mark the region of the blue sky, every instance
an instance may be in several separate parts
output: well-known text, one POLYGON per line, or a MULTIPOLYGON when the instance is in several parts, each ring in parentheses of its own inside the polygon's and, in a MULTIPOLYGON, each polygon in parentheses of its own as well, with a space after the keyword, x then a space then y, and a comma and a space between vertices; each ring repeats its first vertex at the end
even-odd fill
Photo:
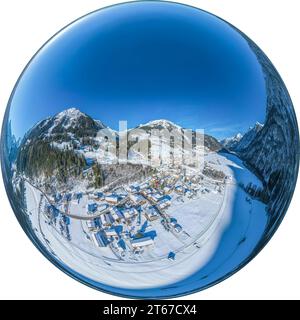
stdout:
POLYGON ((255 56, 241 35, 224 22, 206 13, 185 6, 149 1, 145 3, 139 2, 111 7, 91 14, 67 28, 45 46, 34 58, 21 78, 11 101, 10 116, 14 133, 20 137, 37 122, 70 107, 75 107, 117 130, 119 120, 127 120, 129 128, 156 119, 167 119, 187 128, 200 129, 218 138, 223 138, 245 130, 257 121, 263 122, 265 117, 266 101, 263 75, 255 56))

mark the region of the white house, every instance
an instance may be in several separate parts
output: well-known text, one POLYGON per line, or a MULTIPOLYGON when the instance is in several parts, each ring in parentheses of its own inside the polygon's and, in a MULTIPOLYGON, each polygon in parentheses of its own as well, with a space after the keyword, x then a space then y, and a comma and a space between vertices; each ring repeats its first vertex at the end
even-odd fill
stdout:
POLYGON ((131 244, 134 249, 139 249, 139 248, 153 245, 154 243, 153 239, 150 237, 143 237, 141 238, 135 239, 131 241, 131 244))

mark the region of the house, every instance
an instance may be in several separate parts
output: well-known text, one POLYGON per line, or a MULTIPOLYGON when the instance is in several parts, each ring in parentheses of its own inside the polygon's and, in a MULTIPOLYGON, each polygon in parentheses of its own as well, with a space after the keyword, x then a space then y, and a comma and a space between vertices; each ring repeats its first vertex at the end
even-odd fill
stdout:
POLYGON ((159 214, 157 210, 154 206, 150 206, 152 207, 148 207, 145 213, 146 218, 150 221, 153 221, 159 218, 159 214))
POLYGON ((177 223, 174 225, 174 230, 178 233, 182 231, 182 226, 177 223))
POLYGON ((47 208, 47 215, 49 218, 50 219, 56 219, 59 215, 60 212, 59 209, 58 209, 53 205, 49 205, 47 208))
POLYGON ((96 211, 98 207, 99 206, 95 203, 92 203, 88 204, 88 211, 89 213, 93 213, 96 212, 96 211))
POLYGON ((138 249, 144 247, 151 246, 155 243, 154 242, 151 238, 152 237, 140 237, 142 238, 133 239, 131 242, 131 244, 134 249, 138 249))
POLYGON ((129 192, 134 193, 136 193, 140 191, 140 186, 134 185, 130 185, 128 188, 129 192))
POLYGON ((110 211, 111 215, 116 222, 120 222, 120 221, 124 220, 124 217, 121 211, 115 206, 113 207, 112 207, 110 211))
POLYGON ((190 189, 186 189, 185 191, 185 195, 190 198, 194 195, 193 194, 191 190, 190 189))
POLYGON ((112 216, 110 212, 108 213, 106 213, 105 216, 106 219, 108 224, 110 225, 114 223, 115 221, 112 216))
POLYGON ((164 209, 171 205, 171 197, 167 195, 162 197, 161 197, 158 204, 157 205, 158 208, 160 209, 164 209))
POLYGON ((78 200, 79 203, 80 200, 83 196, 84 195, 80 192, 75 194, 75 199, 78 200))
POLYGON ((172 189, 173 188, 169 185, 168 185, 166 186, 165 186, 163 190, 165 194, 167 194, 171 193, 172 189))
POLYGON ((72 198, 72 194, 70 193, 66 193, 64 196, 64 200, 68 202, 69 200, 70 202, 72 198))
POLYGON ((177 223, 177 219, 173 217, 170 218, 170 223, 175 225, 177 223))
POLYGON ((110 204, 117 204, 119 201, 119 197, 116 195, 112 195, 114 194, 105 196, 105 200, 110 204))
POLYGON ((95 162, 95 160, 91 158, 87 158, 85 159, 86 163, 86 164, 88 167, 92 166, 95 162))
POLYGON ((182 186, 180 185, 175 187, 175 192, 179 194, 182 194, 184 190, 182 186))
POLYGON ((96 218, 92 220, 94 221, 96 227, 99 228, 101 228, 102 224, 101 226, 101 219, 100 218, 96 218))
POLYGON ((171 251, 170 253, 169 251, 168 258, 170 260, 175 260, 175 253, 171 251))
POLYGON ((104 233, 106 236, 106 237, 110 238, 108 237, 118 238, 118 235, 115 229, 113 228, 108 228, 110 229, 106 229, 105 228, 104 233))
POLYGON ((55 194, 53 197, 55 202, 57 203, 61 201, 62 199, 62 195, 59 193, 55 194))
POLYGON ((122 239, 120 239, 117 243, 118 249, 122 252, 126 250, 126 244, 124 240, 122 239))
POLYGON ((131 207, 129 208, 127 208, 122 211, 122 213, 125 218, 125 219, 129 219, 137 215, 138 213, 138 212, 135 208, 131 207))
POLYGON ((146 197, 153 192, 153 189, 148 187, 148 188, 141 190, 141 192, 140 193, 144 196, 146 197))
POLYGON ((102 226, 110 226, 112 223, 108 215, 109 214, 101 214, 100 217, 100 221, 102 226))
POLYGON ((144 190, 148 188, 149 186, 149 182, 145 182, 140 185, 140 190, 144 190))
POLYGON ((98 233, 93 233, 91 234, 91 238, 95 245, 99 247, 103 247, 107 246, 109 242, 105 236, 102 232, 96 232, 98 233))
POLYGON ((104 195, 103 192, 96 192, 95 195, 97 198, 97 199, 101 200, 104 199, 104 195))
POLYGON ((157 203, 162 198, 161 194, 156 192, 156 193, 147 194, 149 195, 147 196, 149 200, 155 203, 157 203))
POLYGON ((70 225, 70 221, 71 223, 70 218, 71 217, 65 216, 67 215, 62 215, 61 218, 64 224, 66 225, 70 225))
POLYGON ((203 194, 211 192, 209 191, 211 190, 207 188, 203 188, 205 189, 202 189, 201 193, 203 194))
POLYGON ((94 220, 87 220, 86 222, 87 228, 90 230, 88 231, 93 231, 97 230, 97 228, 96 224, 94 220))
POLYGON ((132 202, 136 205, 141 205, 146 203, 146 200, 142 195, 138 194, 130 194, 130 196, 129 197, 132 202))

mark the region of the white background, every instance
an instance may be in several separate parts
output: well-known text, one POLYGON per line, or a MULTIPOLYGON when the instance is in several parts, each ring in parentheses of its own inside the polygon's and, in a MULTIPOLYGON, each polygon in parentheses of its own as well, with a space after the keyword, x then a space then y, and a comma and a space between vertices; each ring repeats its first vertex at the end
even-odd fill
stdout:
MULTIPOLYGON (((0 116, 2 120, 9 96, 20 73, 31 57, 47 39, 71 21, 93 10, 122 1, 88 0, 12 0, 0 2, 0 30, 1 34, 0 63, 0 116)), ((260 46, 269 57, 279 71, 289 90, 299 119, 300 118, 299 61, 300 53, 299 36, 300 24, 299 17, 300 5, 298 0, 207 0, 187 1, 181 0, 182 3, 193 5, 213 13, 230 22, 245 33, 260 46)), ((40 254, 23 232, 16 219, 9 204, 1 178, 0 190, 0 299, 95 299, 102 300, 115 298, 89 288, 72 279, 56 268, 40 254)), ((189 299, 300 299, 300 259, 299 255, 300 235, 300 215, 299 182, 286 217, 272 240, 258 256, 239 272, 225 281, 207 290, 185 297, 189 299)))

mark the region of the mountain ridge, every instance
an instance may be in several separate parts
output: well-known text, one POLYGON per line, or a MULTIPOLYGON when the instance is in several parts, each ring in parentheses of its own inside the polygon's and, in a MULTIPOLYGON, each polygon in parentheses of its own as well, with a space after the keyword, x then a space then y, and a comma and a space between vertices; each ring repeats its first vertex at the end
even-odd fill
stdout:
POLYGON ((237 133, 235 136, 221 140, 220 142, 224 147, 230 151, 232 151, 238 153, 243 152, 243 150, 247 149, 250 144, 255 140, 258 134, 262 129, 264 125, 257 121, 254 125, 255 126, 250 126, 247 132, 246 132, 242 135, 241 133, 237 133))
MULTIPOLYGON (((83 172, 91 172, 89 178, 92 182, 96 173, 97 179, 96 187, 100 187, 106 182, 111 183, 110 177, 115 176, 123 177, 126 181, 126 172, 131 172, 133 176, 138 171, 143 175, 147 175, 151 170, 145 168, 151 166, 147 161, 152 155, 150 148, 152 147, 151 140, 149 140, 149 152, 147 157, 140 153, 139 148, 132 148, 137 142, 134 138, 134 129, 143 129, 147 134, 138 139, 148 139, 149 137, 148 133, 153 129, 167 129, 168 131, 177 133, 182 136, 184 129, 178 125, 165 119, 154 120, 127 130, 128 140, 127 148, 128 152, 128 165, 122 163, 118 163, 117 159, 119 142, 119 133, 111 129, 99 120, 96 120, 76 108, 68 108, 52 116, 40 121, 29 130, 25 135, 18 150, 17 163, 16 167, 19 172, 36 179, 43 177, 50 183, 51 179, 57 176, 59 181, 65 183, 73 176, 78 179, 82 176, 83 172), (113 146, 109 139, 105 136, 99 135, 101 129, 109 129, 116 139, 116 154, 109 154, 107 163, 100 162, 97 160, 106 157, 103 149, 113 146), (110 160, 116 161, 113 165, 108 164, 110 160), (87 167, 93 170, 86 171, 87 167), (129 135, 133 135, 130 140, 129 135)), ((221 144, 213 137, 205 134, 203 138, 205 150, 208 152, 216 152, 222 149, 221 144)), ((195 136, 191 135, 192 139, 183 136, 185 141, 191 144, 195 144, 195 136)), ((180 143, 176 145, 176 151, 183 148, 180 143)), ((171 137, 170 140, 162 140, 162 143, 171 143, 172 147, 171 137)))

